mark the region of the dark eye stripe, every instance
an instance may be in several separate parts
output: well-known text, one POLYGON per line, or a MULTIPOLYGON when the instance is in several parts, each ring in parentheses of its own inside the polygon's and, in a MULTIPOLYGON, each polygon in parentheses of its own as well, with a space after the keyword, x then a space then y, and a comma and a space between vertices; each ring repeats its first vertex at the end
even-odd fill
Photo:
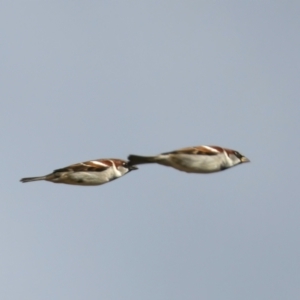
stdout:
POLYGON ((239 152, 235 151, 234 152, 235 156, 240 159, 243 157, 239 152))

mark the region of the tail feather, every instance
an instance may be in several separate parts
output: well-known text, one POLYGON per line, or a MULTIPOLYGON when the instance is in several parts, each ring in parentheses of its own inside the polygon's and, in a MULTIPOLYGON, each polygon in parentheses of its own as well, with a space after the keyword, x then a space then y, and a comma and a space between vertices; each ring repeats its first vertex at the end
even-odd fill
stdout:
POLYGON ((34 181, 45 180, 46 178, 46 176, 39 176, 41 177, 36 177, 22 178, 20 181, 24 183, 34 181))
POLYGON ((155 157, 151 156, 145 156, 133 155, 129 155, 128 158, 130 164, 133 165, 144 164, 151 163, 155 163, 156 161, 155 162, 155 157))

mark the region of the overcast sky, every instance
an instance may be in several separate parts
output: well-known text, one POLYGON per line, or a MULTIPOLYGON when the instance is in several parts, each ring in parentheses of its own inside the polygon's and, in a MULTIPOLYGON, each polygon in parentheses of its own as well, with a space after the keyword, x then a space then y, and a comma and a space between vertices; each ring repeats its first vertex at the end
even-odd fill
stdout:
POLYGON ((2 184, 2 195, 0 203, 0 298, 4 300, 78 300, 85 299, 122 300, 267 300, 298 299, 300 292, 300 207, 299 184, 300 172, 299 143, 300 1, 172 1, 2 1, 0 13, 0 44, 1 64, 0 73, 2 184), (202 144, 222 146, 238 150, 252 161, 223 172, 208 175, 188 174, 158 165, 144 165, 122 178, 100 187, 81 187, 55 184, 47 182, 19 183, 20 178, 47 174, 58 168, 90 159, 115 157, 126 159, 129 153, 149 155, 202 144))

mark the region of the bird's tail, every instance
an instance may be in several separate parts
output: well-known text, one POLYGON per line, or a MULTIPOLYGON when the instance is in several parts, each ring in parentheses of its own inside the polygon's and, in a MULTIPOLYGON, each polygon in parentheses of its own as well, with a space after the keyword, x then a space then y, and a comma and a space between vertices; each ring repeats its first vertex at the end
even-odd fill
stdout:
POLYGON ((22 178, 20 181, 24 183, 34 181, 45 180, 46 178, 46 176, 39 176, 41 177, 36 177, 22 178))
POLYGON ((154 156, 145 156, 133 155, 129 155, 128 158, 129 162, 131 165, 135 165, 151 163, 155 163, 156 161, 154 156))

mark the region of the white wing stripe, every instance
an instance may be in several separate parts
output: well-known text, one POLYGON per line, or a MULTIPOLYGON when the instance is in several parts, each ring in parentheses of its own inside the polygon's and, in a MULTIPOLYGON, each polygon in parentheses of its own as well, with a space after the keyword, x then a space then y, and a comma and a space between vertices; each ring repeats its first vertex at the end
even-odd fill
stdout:
POLYGON ((107 167, 107 165, 98 161, 91 161, 91 163, 102 166, 107 167))
POLYGON ((207 146, 202 146, 202 147, 207 149, 213 152, 219 152, 219 151, 211 147, 207 146))

